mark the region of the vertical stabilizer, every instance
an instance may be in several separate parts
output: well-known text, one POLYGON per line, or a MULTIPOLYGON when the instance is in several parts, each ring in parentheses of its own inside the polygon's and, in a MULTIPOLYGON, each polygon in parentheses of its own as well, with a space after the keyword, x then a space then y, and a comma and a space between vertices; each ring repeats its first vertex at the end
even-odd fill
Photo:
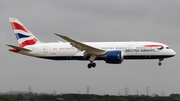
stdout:
POLYGON ((33 45, 41 42, 40 41, 24 26, 23 25, 18 19, 14 18, 9 18, 11 24, 14 31, 16 37, 20 46, 20 47, 24 47, 28 45, 33 45))

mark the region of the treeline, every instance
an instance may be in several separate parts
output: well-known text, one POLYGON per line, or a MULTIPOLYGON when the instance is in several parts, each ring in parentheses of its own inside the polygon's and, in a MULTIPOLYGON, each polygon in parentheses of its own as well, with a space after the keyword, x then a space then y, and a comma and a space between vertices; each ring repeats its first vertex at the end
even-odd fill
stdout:
POLYGON ((41 94, 18 94, 16 95, 0 95, 0 101, 169 101, 180 100, 180 95, 178 94, 171 94, 170 96, 162 97, 158 96, 154 97, 142 95, 140 96, 133 95, 127 96, 117 96, 109 95, 105 95, 101 96, 103 95, 83 94, 67 94, 57 95, 41 94))

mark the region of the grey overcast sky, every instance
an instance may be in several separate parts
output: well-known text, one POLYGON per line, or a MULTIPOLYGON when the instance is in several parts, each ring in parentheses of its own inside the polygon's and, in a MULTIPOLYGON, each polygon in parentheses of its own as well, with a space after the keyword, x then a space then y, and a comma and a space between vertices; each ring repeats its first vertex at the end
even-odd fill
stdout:
POLYGON ((149 95, 156 93, 157 94, 161 95, 163 89, 166 96, 172 93, 180 93, 180 71, 179 64, 180 58, 179 54, 180 48, 179 46, 180 42, 180 0, 88 0, 90 1, 84 0, 0 0, 0 45, 1 49, 0 56, 0 92, 17 91, 27 91, 29 86, 31 86, 33 92, 39 92, 53 93, 54 89, 58 93, 86 93, 86 87, 89 86, 91 94, 104 94, 117 95, 119 91, 121 95, 124 95, 125 87, 128 87, 129 94, 136 94, 137 89, 139 90, 139 94, 146 94, 146 87, 149 87, 149 95), (158 60, 124 60, 122 64, 114 65, 105 63, 105 61, 96 61, 98 67, 91 69, 86 68, 89 61, 55 61, 36 58, 18 54, 8 51, 9 47, 5 44, 19 45, 17 41, 9 21, 8 17, 14 17, 18 19, 39 39, 43 42, 47 42, 66 41, 54 35, 55 32, 75 39, 83 42, 87 41, 89 42, 93 41, 97 42, 106 41, 151 41, 160 42, 168 45, 174 49, 177 53, 175 57, 164 60, 161 67, 158 66, 158 60))

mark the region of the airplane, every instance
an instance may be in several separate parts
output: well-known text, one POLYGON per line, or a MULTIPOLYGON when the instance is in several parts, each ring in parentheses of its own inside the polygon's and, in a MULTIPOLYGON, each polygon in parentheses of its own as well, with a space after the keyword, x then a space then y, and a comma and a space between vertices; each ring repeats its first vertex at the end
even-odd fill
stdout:
POLYGON ((175 51, 172 49, 167 45, 161 43, 155 42, 147 42, 141 41, 133 42, 135 41, 129 42, 81 42, 65 36, 55 33, 54 34, 58 36, 67 41, 68 42, 64 42, 46 43, 42 42, 31 33, 18 19, 14 18, 9 18, 11 24, 19 44, 19 46, 9 45, 6 46, 12 47, 8 50, 10 51, 21 54, 35 57, 40 58, 55 60, 87 60, 91 62, 87 65, 88 68, 95 67, 96 67, 96 63, 93 61, 98 60, 103 60, 107 63, 112 64, 119 64, 123 62, 123 60, 132 59, 159 59, 159 61, 158 65, 160 66, 163 64, 160 62, 164 60, 164 58, 168 58, 172 57, 176 55, 175 51))

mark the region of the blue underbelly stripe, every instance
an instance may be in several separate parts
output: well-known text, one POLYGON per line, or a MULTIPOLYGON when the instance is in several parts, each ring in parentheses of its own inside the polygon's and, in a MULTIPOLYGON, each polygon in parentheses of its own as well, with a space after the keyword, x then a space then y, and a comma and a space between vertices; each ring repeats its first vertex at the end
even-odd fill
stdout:
MULTIPOLYGON (((38 58, 42 58, 54 60, 89 60, 89 57, 88 57, 84 59, 84 56, 43 56, 45 57, 40 57, 38 58)), ((152 59, 167 58, 175 56, 173 55, 149 55, 151 56, 145 55, 147 56, 141 55, 137 55, 139 56, 124 56, 124 59, 152 59)), ((104 60, 104 58, 99 57, 94 60, 104 60)))

